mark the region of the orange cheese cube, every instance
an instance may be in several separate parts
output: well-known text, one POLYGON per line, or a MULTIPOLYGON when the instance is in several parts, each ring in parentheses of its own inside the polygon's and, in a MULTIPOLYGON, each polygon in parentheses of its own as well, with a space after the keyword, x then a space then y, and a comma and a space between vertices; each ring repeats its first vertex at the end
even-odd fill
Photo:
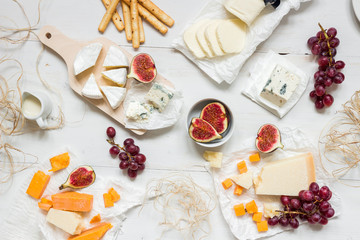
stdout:
POLYGON ((105 208, 112 207, 114 206, 114 201, 113 203, 112 196, 108 193, 104 193, 103 196, 105 208))
POLYGON ((242 194, 243 190, 243 188, 241 186, 237 185, 236 186, 234 190, 234 195, 236 195, 240 196, 242 194))
POLYGON ((224 188, 226 190, 232 186, 233 184, 231 180, 232 179, 227 178, 229 179, 224 180, 222 183, 222 185, 224 188))
POLYGON ((258 212, 254 213, 252 217, 253 221, 257 222, 261 222, 262 214, 262 212, 258 212))
POLYGON ((87 230, 83 231, 81 234, 72 236, 69 237, 68 240, 98 240, 102 238, 108 230, 112 228, 112 227, 111 223, 105 222, 101 223, 100 223, 96 226, 87 230))
POLYGON ((26 192, 29 195, 36 199, 40 199, 48 184, 50 180, 50 176, 39 170, 34 175, 32 179, 26 192))
POLYGON ((91 224, 97 223, 101 221, 101 217, 100 214, 95 215, 90 221, 90 225, 91 224))
POLYGON ((241 173, 246 173, 248 171, 247 166, 244 160, 240 162, 237 164, 237 167, 240 173, 243 174, 241 173))
POLYGON ((52 206, 53 205, 52 201, 45 198, 41 198, 40 202, 43 203, 50 204, 52 206))
POLYGON ((53 203, 53 208, 55 209, 71 211, 87 212, 92 210, 93 202, 93 195, 83 193, 73 192, 63 192, 61 193, 55 194, 51 196, 53 203))
POLYGON ((234 205, 234 209, 235 213, 236 216, 240 216, 245 215, 246 211, 245 213, 245 209, 244 204, 237 204, 239 205, 234 205))
POLYGON ((249 161, 252 162, 256 162, 260 161, 260 154, 258 153, 254 153, 256 154, 253 154, 249 156, 249 161))
POLYGON ((267 221, 259 221, 261 222, 257 222, 257 226, 258 232, 264 232, 268 231, 268 225, 267 221))
POLYGON ((115 188, 110 188, 108 192, 111 196, 112 197, 112 201, 115 202, 119 201, 120 199, 120 195, 116 192, 117 191, 113 189, 115 188))
POLYGON ((68 152, 61 154, 54 157, 50 158, 50 162, 53 168, 47 171, 54 171, 54 172, 65 168, 69 165, 70 161, 70 157, 68 153, 68 152))
POLYGON ((49 210, 52 206, 52 204, 45 203, 39 202, 38 203, 39 208, 45 210, 45 211, 49 211, 49 210))
POLYGON ((250 214, 258 212, 258 208, 254 200, 250 201, 250 202, 246 204, 246 209, 249 214, 250 214))

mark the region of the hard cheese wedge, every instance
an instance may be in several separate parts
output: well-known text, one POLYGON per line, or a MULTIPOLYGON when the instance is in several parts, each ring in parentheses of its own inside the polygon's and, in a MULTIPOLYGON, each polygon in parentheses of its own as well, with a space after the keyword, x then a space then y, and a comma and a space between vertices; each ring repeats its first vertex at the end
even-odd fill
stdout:
POLYGON ((28 194, 34 198, 36 199, 40 199, 48 184, 50 180, 50 176, 39 170, 34 175, 32 179, 26 192, 28 194))
POLYGON ((215 55, 211 48, 206 40, 205 35, 205 31, 207 28, 209 26, 213 24, 213 21, 211 20, 207 20, 209 21, 204 21, 202 25, 199 26, 196 32, 196 38, 201 48, 205 53, 207 57, 214 57, 215 55))
POLYGON ((63 192, 61 193, 55 194, 51 196, 52 198, 53 204, 53 208, 61 210, 63 210, 85 212, 91 211, 93 204, 93 195, 75 192, 63 192))
POLYGON ((129 66, 128 58, 125 55, 121 50, 121 49, 115 46, 110 46, 104 61, 103 66, 108 69, 113 68, 121 67, 125 67, 129 66))
POLYGON ((53 168, 47 171, 57 171, 65 168, 69 165, 70 161, 70 157, 68 153, 68 152, 50 158, 50 162, 52 167, 53 168))
POLYGON ((222 50, 226 53, 237 53, 241 52, 245 44, 246 34, 246 30, 247 28, 245 23, 238 19, 232 19, 224 21, 223 22, 223 23, 216 28, 216 36, 220 46, 222 50))
POLYGON ((126 89, 121 87, 107 86, 101 86, 101 90, 104 94, 108 101, 111 107, 114 109, 118 108, 123 100, 124 100, 126 93, 126 89))
POLYGON ((200 59, 205 57, 206 56, 204 51, 201 48, 196 38, 196 34, 199 27, 200 26, 207 20, 202 20, 194 24, 185 30, 183 37, 185 43, 188 48, 196 58, 200 59))
POLYGON ((238 185, 239 185, 244 188, 249 189, 253 184, 253 175, 252 171, 246 171, 248 172, 244 173, 234 176, 230 177, 230 179, 238 185))
POLYGON ((120 86, 121 87, 125 86, 127 78, 127 72, 126 68, 121 68, 117 69, 114 69, 102 72, 102 76, 106 79, 107 79, 120 86))
POLYGON ((102 238, 108 230, 112 228, 112 227, 111 223, 105 222, 103 222, 94 227, 84 231, 80 235, 74 236, 69 237, 68 240, 98 240, 102 238))
POLYGON ((68 233, 72 235, 76 234, 80 234, 82 230, 84 227, 82 216, 77 213, 55 209, 51 208, 48 213, 46 217, 46 221, 52 224, 68 233))
POLYGON ((267 195, 279 195, 298 196, 299 191, 303 190, 308 189, 310 183, 315 181, 315 168, 313 160, 313 157, 311 153, 305 153, 273 162, 265 164, 260 173, 255 179, 254 177, 255 192, 256 194, 267 195))
POLYGON ((226 0, 224 3, 224 7, 230 12, 243 21, 249 26, 265 7, 265 4, 263 0, 250 0, 252 1, 246 0, 226 0))
POLYGON ((207 26, 205 30, 205 38, 208 44, 216 56, 221 56, 225 54, 223 50, 221 48, 219 44, 218 40, 216 36, 216 31, 217 27, 223 23, 225 21, 218 19, 220 20, 213 20, 210 25, 207 26))
POLYGON ((89 68, 95 65, 96 62, 101 50, 103 45, 100 43, 92 43, 82 48, 78 53, 75 59, 74 64, 74 71, 75 75, 77 75, 89 68))
POLYGON ((86 83, 81 92, 82 95, 89 98, 94 99, 102 99, 103 97, 96 82, 95 75, 92 73, 86 83))

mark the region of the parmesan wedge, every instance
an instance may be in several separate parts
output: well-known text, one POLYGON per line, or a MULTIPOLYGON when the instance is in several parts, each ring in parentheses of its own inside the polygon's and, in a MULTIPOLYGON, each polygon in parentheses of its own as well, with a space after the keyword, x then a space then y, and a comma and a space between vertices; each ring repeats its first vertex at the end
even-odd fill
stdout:
POLYGON ((109 48, 103 64, 104 67, 108 69, 121 67, 125 67, 129 66, 129 62, 128 59, 122 51, 121 49, 114 45, 109 48))
POLYGON ((244 173, 230 177, 230 179, 236 183, 238 185, 247 189, 249 189, 253 184, 253 175, 252 171, 246 171, 248 172, 244 173))
POLYGON ((95 75, 92 73, 84 86, 81 92, 82 95, 88 98, 95 99, 102 99, 103 97, 103 96, 100 91, 95 78, 95 75))
POLYGON ((102 72, 102 76, 107 79, 113 82, 121 87, 125 86, 127 78, 127 72, 126 68, 121 68, 119 69, 114 69, 102 72))
POLYGON ((124 99, 126 94, 126 89, 121 87, 107 86, 100 86, 101 90, 105 96, 109 103, 112 108, 114 109, 118 108, 124 99))
POLYGON ((77 54, 74 63, 74 71, 75 75, 77 75, 89 68, 95 65, 96 62, 101 50, 103 45, 100 43, 92 43, 82 48, 77 54))

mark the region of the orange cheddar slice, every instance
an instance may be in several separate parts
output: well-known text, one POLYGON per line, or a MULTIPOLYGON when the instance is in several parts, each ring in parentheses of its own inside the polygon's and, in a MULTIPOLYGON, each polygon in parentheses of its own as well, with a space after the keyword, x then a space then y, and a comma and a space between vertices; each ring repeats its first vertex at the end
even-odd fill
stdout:
POLYGON ((108 193, 104 193, 103 196, 105 208, 112 207, 114 206, 114 202, 112 200, 112 196, 108 193))
POLYGON ((52 195, 53 207, 55 209, 71 211, 86 212, 91 211, 93 204, 93 195, 75 192, 64 192, 52 195))
POLYGON ((68 240, 98 240, 102 238, 108 230, 112 228, 112 227, 111 223, 105 222, 103 222, 94 227, 84 231, 81 234, 69 237, 68 240))
POLYGON ((258 212, 254 213, 252 217, 253 221, 257 222, 261 222, 262 214, 262 212, 258 212))
POLYGON ((254 153, 256 154, 253 154, 249 156, 249 161, 252 162, 256 162, 260 161, 260 154, 258 153, 254 153))
POLYGON ((257 223, 257 226, 258 232, 263 232, 268 231, 268 225, 267 221, 261 221, 257 223))
POLYGON ((101 217, 100 214, 95 215, 90 221, 90 225, 91 224, 97 223, 101 221, 101 217))
POLYGON ((116 192, 117 191, 113 189, 115 188, 110 188, 108 192, 111 196, 112 197, 112 201, 115 202, 119 201, 120 199, 120 195, 116 192))
POLYGON ((250 214, 258 212, 258 208, 254 200, 250 201, 250 202, 246 204, 246 209, 249 214, 250 214))
POLYGON ((247 166, 244 160, 240 162, 237 164, 237 167, 240 173, 243 174, 241 173, 246 173, 248 169, 247 170, 247 166))
POLYGON ((50 159, 50 162, 53 168, 47 171, 57 171, 65 168, 69 165, 70 161, 70 156, 69 156, 68 152, 61 154, 54 157, 50 159))
POLYGON ((239 205, 234 205, 234 209, 235 213, 236 216, 240 216, 245 215, 246 211, 245 213, 245 209, 244 204, 237 204, 239 205))
POLYGON ((51 200, 45 198, 41 198, 40 202, 43 203, 50 204, 52 207, 53 204, 51 200))
POLYGON ((26 192, 29 195, 36 199, 40 199, 48 184, 50 180, 50 176, 39 170, 34 175, 32 179, 26 192))
POLYGON ((52 204, 45 203, 39 202, 38 203, 39 208, 45 210, 45 211, 49 211, 49 210, 52 206, 52 204))
POLYGON ((227 178, 229 179, 224 180, 222 183, 222 185, 224 188, 226 190, 232 186, 233 184, 231 180, 232 179, 227 178))

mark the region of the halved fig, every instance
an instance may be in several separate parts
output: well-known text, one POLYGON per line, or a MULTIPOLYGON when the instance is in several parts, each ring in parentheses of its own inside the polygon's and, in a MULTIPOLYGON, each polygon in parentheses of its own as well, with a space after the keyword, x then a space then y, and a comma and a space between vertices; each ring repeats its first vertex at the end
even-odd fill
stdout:
POLYGON ((228 126, 228 119, 225 107, 222 104, 218 102, 212 102, 214 103, 210 103, 203 108, 201 114, 200 113, 200 118, 206 121, 212 125, 219 134, 221 134, 226 131, 226 130, 228 126))
POLYGON ((212 126, 206 121, 200 118, 193 118, 191 124, 189 128, 189 134, 192 139, 198 142, 208 142, 212 141, 216 139, 222 138, 222 136, 218 134, 218 133, 213 126, 212 126))
POLYGON ((256 146, 259 151, 263 153, 269 153, 274 151, 278 148, 282 148, 284 147, 282 143, 281 142, 281 137, 280 132, 277 127, 271 124, 266 124, 262 126, 261 126, 259 130, 258 131, 256 141, 256 146))
POLYGON ((80 166, 73 170, 69 175, 65 183, 60 186, 59 189, 61 190, 65 188, 69 188, 78 189, 87 187, 94 183, 96 176, 94 171, 92 167, 90 166, 80 166))
POLYGON ((154 80, 157 74, 157 72, 154 61, 151 57, 150 55, 143 53, 136 55, 132 60, 130 67, 130 73, 126 76, 129 78, 133 78, 141 82, 145 83, 149 83, 154 80))

